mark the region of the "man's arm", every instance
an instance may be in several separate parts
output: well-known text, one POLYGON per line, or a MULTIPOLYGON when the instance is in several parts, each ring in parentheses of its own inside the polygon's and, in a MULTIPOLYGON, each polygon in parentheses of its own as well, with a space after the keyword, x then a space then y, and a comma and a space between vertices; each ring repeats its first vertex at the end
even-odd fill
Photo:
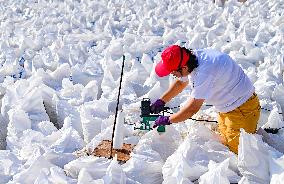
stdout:
POLYGON ((204 99, 198 99, 190 98, 190 99, 183 108, 182 108, 176 113, 171 115, 169 119, 171 123, 176 123, 184 121, 190 118, 196 113, 198 112, 202 105, 204 101, 204 99))
POLYGON ((170 101, 170 100, 176 96, 187 86, 189 82, 187 81, 184 82, 184 81, 177 80, 173 83, 172 83, 168 90, 162 95, 161 99, 166 103, 170 101))

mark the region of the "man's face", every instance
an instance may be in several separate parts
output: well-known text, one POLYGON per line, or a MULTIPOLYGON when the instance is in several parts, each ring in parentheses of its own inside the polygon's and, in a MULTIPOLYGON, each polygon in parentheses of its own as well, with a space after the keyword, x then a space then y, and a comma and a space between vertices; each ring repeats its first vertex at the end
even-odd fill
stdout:
POLYGON ((185 66, 183 67, 178 70, 171 72, 172 75, 178 78, 184 77, 189 75, 190 73, 188 71, 187 66, 185 66))
POLYGON ((179 78, 182 77, 182 73, 179 71, 174 71, 170 73, 175 77, 179 78))

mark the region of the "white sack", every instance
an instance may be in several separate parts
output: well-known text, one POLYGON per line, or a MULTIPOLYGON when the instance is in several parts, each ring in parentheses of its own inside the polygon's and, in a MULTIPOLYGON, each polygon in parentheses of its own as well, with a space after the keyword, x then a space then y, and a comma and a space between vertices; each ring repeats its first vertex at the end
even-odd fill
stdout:
POLYGON ((87 156, 89 157, 81 157, 75 160, 70 162, 64 166, 64 169, 68 177, 69 176, 70 176, 77 179, 80 172, 83 168, 88 172, 93 179, 100 179, 104 176, 106 175, 107 168, 109 167, 111 160, 101 157, 102 158, 91 156, 87 156))
POLYGON ((270 179, 271 179, 270 182, 272 184, 279 184, 283 182, 284 180, 284 155, 282 155, 280 156, 272 152, 270 152, 269 156, 269 163, 270 179))
POLYGON ((269 182, 270 181, 269 170, 269 157, 268 150, 272 150, 276 152, 278 152, 271 147, 270 147, 262 141, 262 137, 259 135, 246 133, 242 128, 241 130, 239 147, 238 162, 238 167, 242 175, 248 179, 250 181, 255 182, 261 184, 265 184, 269 182))
POLYGON ((229 166, 230 159, 229 158, 220 163, 215 163, 214 161, 210 161, 208 165, 208 167, 209 171, 202 175, 199 180, 200 180, 199 183, 202 184, 212 183, 213 184, 223 184, 227 183, 228 184, 232 183, 236 183, 242 178, 228 168, 229 166))

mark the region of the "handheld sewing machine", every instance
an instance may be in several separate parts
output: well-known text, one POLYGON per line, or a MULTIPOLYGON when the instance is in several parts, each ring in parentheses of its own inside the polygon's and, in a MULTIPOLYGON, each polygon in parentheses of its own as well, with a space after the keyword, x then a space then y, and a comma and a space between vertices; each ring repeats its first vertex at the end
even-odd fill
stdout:
MULTIPOLYGON (((151 103, 150 99, 148 98, 143 98, 141 102, 141 108, 140 106, 141 112, 141 113, 140 117, 142 118, 141 125, 138 127, 134 127, 134 130, 138 129, 141 130, 149 130, 147 131, 153 130, 153 126, 154 122, 159 116, 164 115, 164 112, 165 110, 169 109, 168 107, 164 107, 164 110, 162 112, 163 114, 155 114, 151 113, 150 107, 151 103)), ((158 132, 161 133, 165 132, 165 127, 164 125, 162 126, 158 126, 157 129, 158 132)))

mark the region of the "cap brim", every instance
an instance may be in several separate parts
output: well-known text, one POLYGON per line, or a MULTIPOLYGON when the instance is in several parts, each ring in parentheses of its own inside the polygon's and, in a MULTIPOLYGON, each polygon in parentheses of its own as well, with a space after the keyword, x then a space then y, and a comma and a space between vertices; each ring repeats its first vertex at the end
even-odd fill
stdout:
POLYGON ((164 66, 162 61, 161 61, 156 65, 155 70, 156 74, 160 77, 163 77, 168 75, 172 72, 170 71, 168 71, 164 66))

